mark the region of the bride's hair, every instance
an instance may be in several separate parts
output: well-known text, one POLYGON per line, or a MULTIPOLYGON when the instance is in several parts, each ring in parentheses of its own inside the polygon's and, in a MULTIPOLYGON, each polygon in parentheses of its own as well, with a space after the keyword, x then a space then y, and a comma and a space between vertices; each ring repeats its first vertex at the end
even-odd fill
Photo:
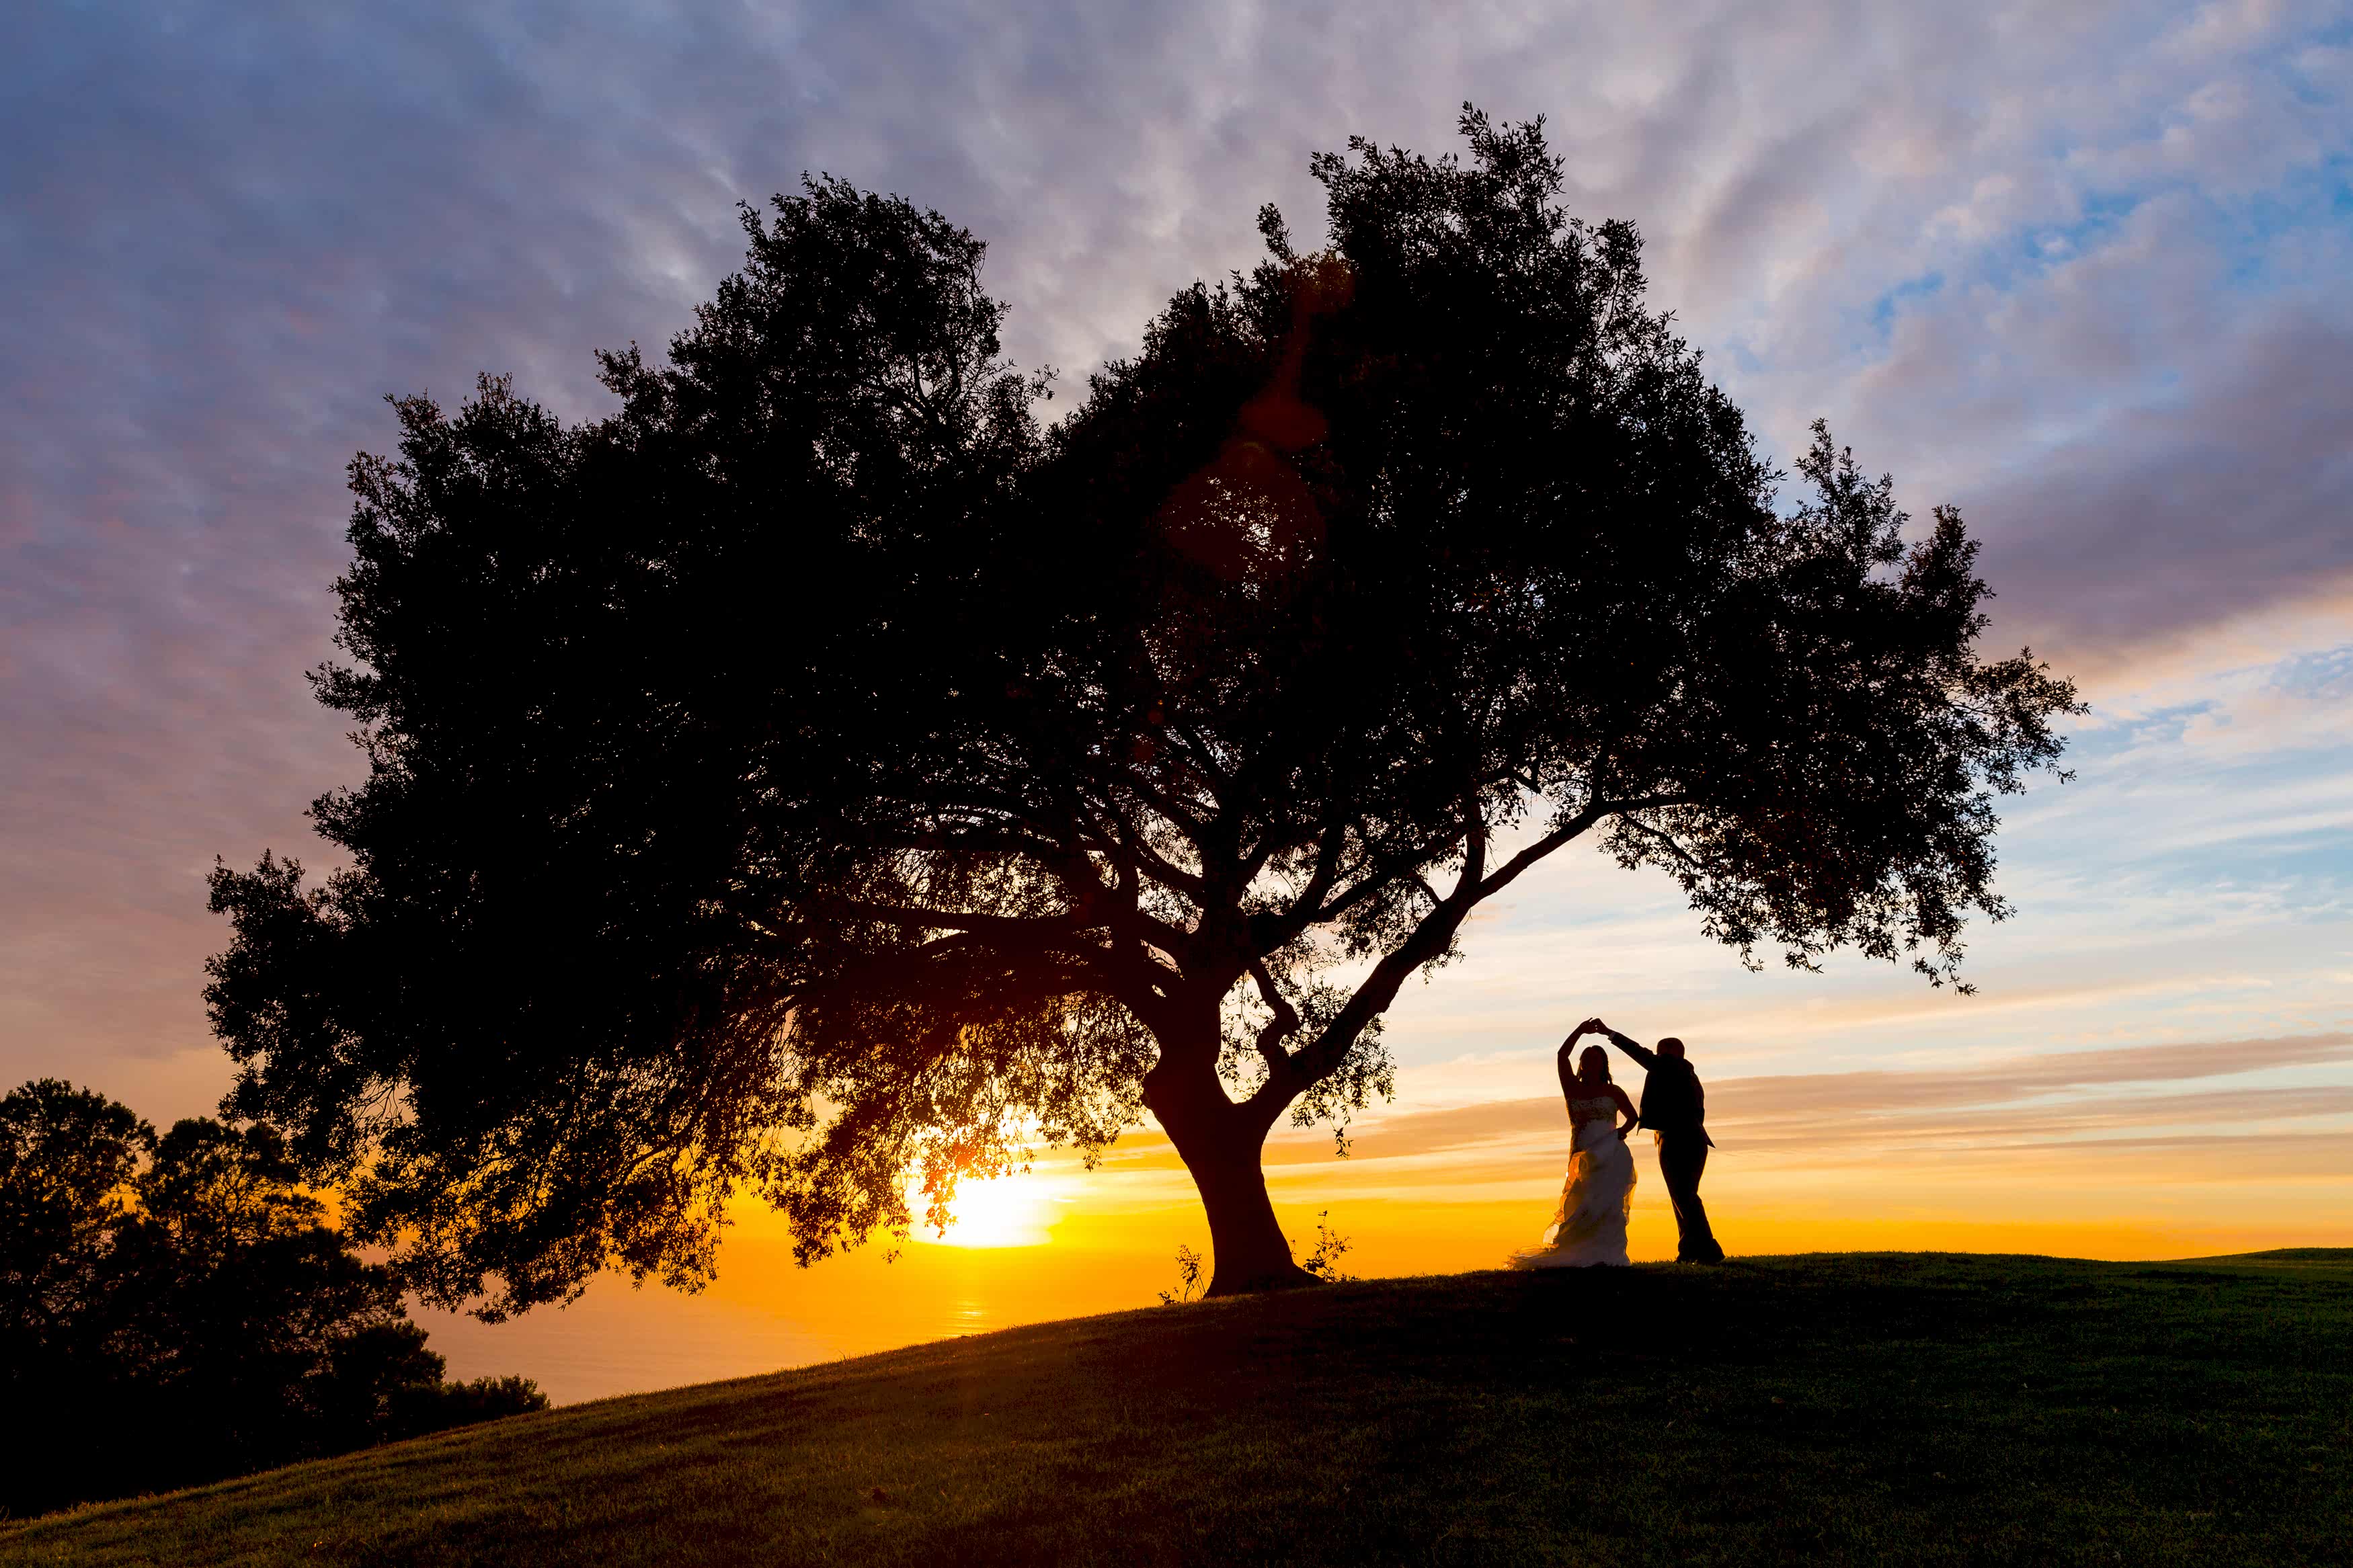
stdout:
POLYGON ((1612 1081, 1608 1053, 1602 1047, 1588 1047, 1578 1058, 1577 1073, 1580 1079, 1590 1076, 1588 1070, 1598 1058, 1599 1064, 1599 1078, 1600 1082, 1608 1083, 1612 1081))

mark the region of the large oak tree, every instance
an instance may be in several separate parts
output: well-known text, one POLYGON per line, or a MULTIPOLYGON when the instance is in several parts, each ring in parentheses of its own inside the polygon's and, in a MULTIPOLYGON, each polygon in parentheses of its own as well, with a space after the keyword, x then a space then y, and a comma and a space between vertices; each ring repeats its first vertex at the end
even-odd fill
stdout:
POLYGON ((236 937, 213 965, 216 1026, 244 1068, 230 1109, 284 1126, 311 1171, 349 1183, 355 1228, 390 1245, 427 1295, 498 1313, 567 1294, 606 1265, 689 1283, 709 1273, 725 1203, 748 1188, 789 1215, 805 1258, 944 1210, 958 1176, 994 1173, 1040 1142, 1099 1150, 1148 1109, 1196 1178, 1214 1238, 1214 1294, 1301 1280, 1267 1199, 1260 1149, 1282 1119, 1340 1122, 1389 1081, 1378 1025, 1407 977, 1451 955, 1472 910, 1579 837, 1678 879, 1708 936, 1803 966, 1842 946, 1952 979, 1966 914, 2005 912, 1990 885, 1995 796, 2056 759, 2073 689, 2027 656, 1985 659, 1976 547, 1949 509, 1917 529, 1819 427, 1795 499, 1645 289, 1634 229, 1568 218, 1541 130, 1464 114, 1468 157, 1433 160, 1360 143, 1313 164, 1329 196, 1327 247, 1300 255, 1271 207, 1255 269, 1180 293, 1057 426, 1034 416, 1047 385, 1004 363, 978 242, 938 216, 827 179, 745 218, 749 258, 657 364, 632 350, 602 360, 617 413, 570 427, 495 380, 457 412, 403 399, 399 457, 359 458, 337 664, 316 677, 322 699, 357 720, 369 777, 313 808, 346 866, 313 889, 288 861, 215 878, 236 937))

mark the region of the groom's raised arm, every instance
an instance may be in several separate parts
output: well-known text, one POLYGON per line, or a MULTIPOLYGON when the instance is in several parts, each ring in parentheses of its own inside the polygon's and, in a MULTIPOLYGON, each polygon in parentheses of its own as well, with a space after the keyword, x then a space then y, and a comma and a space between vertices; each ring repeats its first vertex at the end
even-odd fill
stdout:
POLYGON ((1657 1058, 1654 1052, 1615 1030, 1603 1026, 1600 1030, 1612 1044, 1648 1070, 1656 1065, 1657 1058))

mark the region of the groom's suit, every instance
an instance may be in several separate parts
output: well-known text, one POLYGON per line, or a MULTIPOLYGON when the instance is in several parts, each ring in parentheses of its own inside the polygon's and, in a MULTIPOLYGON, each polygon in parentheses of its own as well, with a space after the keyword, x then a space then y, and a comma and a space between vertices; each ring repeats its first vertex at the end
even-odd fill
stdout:
POLYGON ((1684 1058, 1662 1056, 1613 1031, 1607 1037, 1647 1070, 1639 1113, 1640 1124, 1656 1133, 1661 1173, 1668 1190, 1679 1229, 1678 1261, 1721 1262, 1725 1254, 1714 1237, 1697 1189, 1713 1143, 1704 1129, 1704 1093, 1696 1072, 1684 1058))

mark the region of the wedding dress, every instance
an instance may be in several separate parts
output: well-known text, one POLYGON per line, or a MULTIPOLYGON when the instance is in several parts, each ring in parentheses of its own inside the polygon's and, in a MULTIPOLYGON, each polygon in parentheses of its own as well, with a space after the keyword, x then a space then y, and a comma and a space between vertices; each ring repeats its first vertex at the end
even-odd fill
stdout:
POLYGON ((1594 1264, 1628 1265, 1627 1226, 1636 1173, 1630 1150, 1616 1131, 1617 1110, 1614 1100, 1606 1096, 1570 1101, 1574 1140, 1559 1208, 1539 1247, 1514 1253, 1509 1262, 1514 1268, 1575 1267, 1594 1264))

